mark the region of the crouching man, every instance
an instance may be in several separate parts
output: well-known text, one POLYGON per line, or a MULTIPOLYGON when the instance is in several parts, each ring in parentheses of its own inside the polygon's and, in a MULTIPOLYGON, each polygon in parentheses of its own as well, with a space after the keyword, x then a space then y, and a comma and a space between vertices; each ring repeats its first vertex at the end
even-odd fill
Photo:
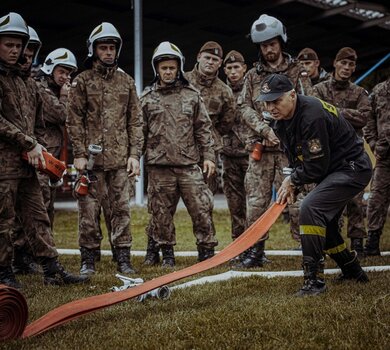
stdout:
POLYGON ((367 282, 368 278, 360 265, 356 255, 349 251, 340 233, 338 221, 346 204, 367 185, 371 177, 371 163, 364 149, 362 139, 358 137, 353 128, 334 106, 317 98, 299 95, 295 91, 291 82, 285 75, 272 74, 262 82, 259 99, 274 119, 270 125, 283 144, 286 153, 293 171, 291 175, 285 178, 277 194, 277 203, 294 202, 297 188, 305 184, 316 183, 316 187, 306 196, 301 205, 299 217, 299 222, 303 256, 304 283, 298 294, 299 296, 316 295, 326 290, 323 274, 325 252, 335 261, 343 272, 337 279, 341 281, 351 279, 360 282, 367 282))

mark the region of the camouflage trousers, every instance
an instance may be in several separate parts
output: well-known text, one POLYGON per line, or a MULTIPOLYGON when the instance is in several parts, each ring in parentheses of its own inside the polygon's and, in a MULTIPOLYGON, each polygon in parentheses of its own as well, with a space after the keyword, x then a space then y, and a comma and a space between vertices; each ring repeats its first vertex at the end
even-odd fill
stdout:
POLYGON ((45 207, 43 203, 42 194, 39 183, 35 173, 31 178, 3 180, 0 181, 0 266, 10 266, 13 253, 13 248, 12 243, 16 217, 16 208, 18 208, 18 213, 21 225, 26 233, 32 252, 37 257, 56 257, 58 254, 54 244, 48 216, 45 207))
MULTIPOLYGON (((249 166, 245 178, 245 184, 247 208, 247 216, 246 223, 247 227, 253 224, 268 208, 272 200, 272 192, 273 184, 277 190, 280 186, 284 178, 283 169, 288 164, 287 159, 282 152, 264 152, 260 161, 256 161, 249 157, 249 166)), ((264 239, 268 239, 267 234, 264 239)))
POLYGON ((371 192, 370 196, 368 200, 367 215, 368 225, 368 231, 382 231, 386 221, 387 216, 390 203, 390 158, 383 160, 377 160, 371 185, 371 192))
POLYGON ((146 234, 151 237, 160 245, 176 245, 176 236, 174 222, 174 216, 180 197, 181 197, 185 205, 192 220, 193 228, 193 232, 196 238, 196 244, 208 248, 212 248, 218 244, 215 234, 215 230, 212 218, 213 202, 213 196, 203 179, 202 169, 197 165, 178 167, 168 166, 148 166, 148 210, 151 215, 149 224, 146 230, 146 234))
POLYGON ((227 202, 231 217, 231 235, 233 240, 240 236, 245 231, 246 215, 246 206, 245 183, 245 177, 249 161, 248 156, 238 157, 232 157, 224 155, 222 156, 223 164, 223 190, 227 200, 227 202))
POLYGON ((102 197, 101 208, 99 215, 99 224, 100 236, 103 237, 103 235, 101 225, 101 216, 103 212, 103 215, 107 231, 109 242, 111 242, 111 233, 112 229, 111 224, 112 210, 110 204, 108 195, 107 188, 104 183, 104 193, 102 197))
MULTIPOLYGON (((112 229, 111 224, 111 220, 112 210, 110 204, 106 186, 104 186, 104 194, 102 197, 102 205, 101 210, 99 214, 99 225, 100 235, 103 239, 103 234, 101 224, 101 218, 102 212, 104 218, 109 242, 112 245, 111 233, 112 229)), ((129 184, 129 199, 131 199, 135 194, 135 177, 130 177, 132 178, 128 178, 129 184)))
MULTIPOLYGON (((49 218, 51 231, 53 234, 54 212, 54 204, 56 193, 56 188, 49 187, 49 177, 45 174, 37 172, 38 179, 42 193, 43 201, 49 218)), ((16 208, 17 217, 16 217, 14 229, 12 239, 14 246, 21 247, 29 252, 31 250, 29 246, 27 235, 25 234, 20 216, 20 208, 16 208)))
POLYGON ((99 249, 102 236, 99 219, 104 195, 107 194, 109 207, 111 212, 109 220, 111 225, 111 243, 115 248, 131 247, 132 238, 130 232, 130 219, 129 186, 126 169, 119 169, 107 171, 93 171, 97 177, 97 181, 89 185, 88 195, 82 196, 78 196, 79 220, 79 246, 91 249, 99 249))
POLYGON ((347 203, 345 210, 346 215, 348 219, 347 226, 347 238, 364 238, 367 236, 364 222, 363 203, 363 197, 364 191, 360 192, 360 193, 347 203))
MULTIPOLYGON (((209 177, 207 177, 207 173, 203 175, 204 179, 204 183, 205 182, 212 193, 214 196, 218 191, 218 182, 219 178, 221 175, 219 171, 218 165, 219 159, 219 155, 216 151, 215 155, 215 159, 216 161, 215 165, 216 169, 215 168, 215 173, 209 177)), ((201 169, 203 169, 203 157, 201 157, 201 162, 199 163, 198 164, 201 169)))
POLYGON ((57 188, 52 188, 54 187, 49 186, 49 178, 46 174, 38 173, 38 179, 41 187, 43 198, 44 204, 46 208, 49 218, 51 226, 52 230, 53 229, 54 219, 54 203, 56 196, 56 192, 57 188))

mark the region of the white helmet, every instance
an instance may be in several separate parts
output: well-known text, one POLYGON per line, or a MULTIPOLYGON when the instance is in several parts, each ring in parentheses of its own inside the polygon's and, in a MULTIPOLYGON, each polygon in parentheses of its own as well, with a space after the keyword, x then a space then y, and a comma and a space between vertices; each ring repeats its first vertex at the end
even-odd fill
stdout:
POLYGON ((154 51, 152 58, 152 65, 155 76, 155 78, 157 77, 156 64, 158 62, 162 60, 169 59, 176 59, 179 61, 180 65, 180 72, 181 77, 184 77, 184 61, 185 59, 182 53, 178 47, 174 44, 169 42, 170 41, 164 41, 163 43, 162 41, 154 51))
POLYGON ((28 26, 29 34, 30 36, 27 47, 28 46, 30 45, 34 46, 35 53, 34 55, 33 62, 36 61, 37 57, 42 45, 42 43, 37 33, 32 27, 28 26))
POLYGON ((78 68, 76 59, 74 55, 70 50, 63 48, 59 48, 49 53, 45 60, 43 66, 39 69, 47 75, 51 75, 55 67, 58 65, 64 66, 70 68, 75 72, 78 68))
POLYGON ((29 33, 27 24, 24 20, 18 13, 10 12, 9 14, 4 16, 0 18, 0 35, 5 35, 9 34, 10 35, 21 36, 23 45, 21 53, 23 52, 28 42, 29 38, 29 33))
POLYGON ((103 22, 95 28, 90 35, 87 41, 88 54, 88 58, 92 58, 94 53, 94 46, 95 42, 100 40, 107 39, 111 39, 115 42, 117 47, 116 58, 118 58, 121 50, 122 44, 122 40, 120 35, 116 28, 112 24, 107 22, 103 22))
POLYGON ((286 30, 284 26, 281 21, 274 17, 263 14, 252 24, 251 31, 250 36, 251 34, 251 39, 253 43, 258 44, 274 38, 280 36, 284 43, 288 42, 287 41, 287 37, 286 30))

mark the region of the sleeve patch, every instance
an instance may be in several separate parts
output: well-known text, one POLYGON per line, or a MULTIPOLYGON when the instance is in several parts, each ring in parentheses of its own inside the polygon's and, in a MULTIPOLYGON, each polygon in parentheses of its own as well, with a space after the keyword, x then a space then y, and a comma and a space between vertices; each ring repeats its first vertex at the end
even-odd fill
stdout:
POLYGON ((317 139, 308 140, 308 144, 309 152, 314 155, 319 155, 322 151, 322 146, 320 140, 316 138, 317 139))

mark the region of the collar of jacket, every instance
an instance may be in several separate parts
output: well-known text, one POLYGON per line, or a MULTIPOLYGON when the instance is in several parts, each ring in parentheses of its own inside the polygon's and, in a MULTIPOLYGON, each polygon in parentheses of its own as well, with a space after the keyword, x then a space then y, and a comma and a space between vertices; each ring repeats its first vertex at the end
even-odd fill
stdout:
POLYGON ((152 89, 152 90, 157 91, 158 91, 164 94, 166 93, 170 93, 175 90, 178 89, 182 88, 184 85, 182 81, 178 79, 176 79, 174 83, 166 86, 162 86, 157 82, 153 84, 152 89))
POLYGON ((20 70, 20 77, 25 81, 30 77, 31 73, 31 66, 30 69, 26 70, 20 70))
POLYGON ((279 73, 287 71, 291 64, 297 62, 297 60, 293 59, 290 54, 286 53, 287 52, 282 52, 283 60, 281 64, 275 68, 270 67, 265 60, 263 63, 261 56, 259 60, 259 61, 254 64, 256 68, 257 73, 260 74, 262 71, 270 73, 279 73))
POLYGON ((21 73, 20 68, 16 65, 9 65, 5 63, 6 62, 0 60, 0 73, 3 75, 8 75, 10 74, 19 75, 20 77, 21 73))
POLYGON ((55 82, 52 76, 46 75, 45 75, 39 80, 41 81, 43 86, 51 91, 58 97, 60 96, 60 93, 61 87, 55 83, 55 82))
POLYGON ((233 84, 227 78, 226 81, 227 85, 231 88, 233 92, 237 92, 242 91, 242 90, 244 83, 244 77, 237 82, 233 84))
POLYGON ((107 66, 103 64, 98 60, 97 60, 93 62, 93 65, 92 70, 99 75, 100 75, 106 80, 111 79, 115 73, 118 67, 116 64, 112 66, 107 66))
POLYGON ((331 86, 336 90, 344 90, 348 89, 351 83, 349 79, 347 80, 336 80, 333 73, 331 77, 331 86))
POLYGON ((201 85, 208 87, 210 87, 217 78, 218 76, 218 70, 215 75, 211 77, 209 76, 207 76, 201 73, 199 69, 199 64, 197 63, 194 67, 193 72, 196 78, 196 81, 201 85))

